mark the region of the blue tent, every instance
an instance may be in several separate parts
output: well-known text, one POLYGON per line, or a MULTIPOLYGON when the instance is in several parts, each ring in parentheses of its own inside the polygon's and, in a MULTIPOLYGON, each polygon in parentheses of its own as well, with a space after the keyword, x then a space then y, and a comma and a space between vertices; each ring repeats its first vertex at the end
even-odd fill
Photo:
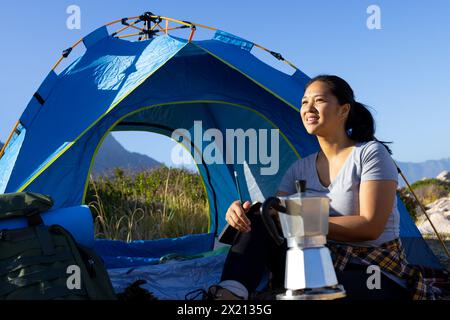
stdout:
MULTIPOLYGON (((101 27, 82 39, 86 52, 59 74, 52 70, 45 79, 25 109, 0 160, 0 192, 32 191, 50 195, 54 200, 56 209, 83 205, 89 176, 97 150, 108 133, 112 131, 150 131, 170 136, 175 129, 182 128, 195 135, 194 121, 202 121, 202 132, 214 127, 225 133, 226 129, 255 129, 259 139, 261 129, 279 129, 279 169, 274 175, 264 175, 260 169, 266 165, 252 162, 252 155, 246 152, 245 159, 256 182, 265 197, 274 194, 284 173, 293 162, 318 150, 317 140, 306 133, 299 119, 298 105, 303 93, 304 87, 309 78, 298 69, 291 75, 280 72, 261 61, 252 54, 254 43, 218 30, 212 39, 199 41, 175 37, 165 33, 159 36, 149 37, 142 41, 130 41, 118 38, 116 34, 109 34, 107 27, 101 27)), ((225 225, 224 216, 229 203, 238 197, 233 175, 234 170, 243 175, 243 164, 206 163, 202 157, 197 164, 208 195, 210 210, 209 234, 188 236, 179 239, 126 243, 105 240, 97 241, 95 246, 111 267, 127 267, 148 264, 165 254, 173 252, 192 254, 213 250, 216 236, 225 225)), ((401 214, 401 235, 407 242, 407 252, 411 262, 440 267, 439 262, 425 243, 402 203, 398 201, 401 214)), ((203 152, 206 146, 200 146, 191 141, 191 155, 203 152)), ((248 199, 250 195, 247 186, 241 184, 243 197, 248 199)), ((270 53, 283 60, 277 53, 270 53)))

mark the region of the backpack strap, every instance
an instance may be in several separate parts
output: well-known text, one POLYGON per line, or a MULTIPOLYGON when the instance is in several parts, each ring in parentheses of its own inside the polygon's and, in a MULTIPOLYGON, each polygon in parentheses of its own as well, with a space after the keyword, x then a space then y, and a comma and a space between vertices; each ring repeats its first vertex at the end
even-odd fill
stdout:
POLYGON ((43 254, 46 256, 50 256, 55 254, 55 247, 50 234, 48 228, 44 226, 37 226, 33 229, 35 229, 36 235, 41 246, 43 254))
POLYGON ((47 227, 43 226, 44 224, 41 216, 39 210, 34 210, 26 214, 26 218, 29 226, 34 228, 37 237, 41 245, 43 253, 46 256, 55 254, 55 247, 52 241, 51 236, 47 227))
POLYGON ((37 210, 32 212, 26 215, 27 222, 29 226, 35 226, 42 225, 44 224, 42 218, 37 210))

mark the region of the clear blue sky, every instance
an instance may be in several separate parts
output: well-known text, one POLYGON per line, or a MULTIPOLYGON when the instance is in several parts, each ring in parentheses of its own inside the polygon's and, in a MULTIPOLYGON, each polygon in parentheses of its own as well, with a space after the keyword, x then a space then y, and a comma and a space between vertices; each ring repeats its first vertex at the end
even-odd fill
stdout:
MULTIPOLYGON (((281 53, 310 76, 322 73, 332 73, 342 76, 352 85, 359 101, 373 106, 379 139, 395 141, 392 147, 395 159, 403 161, 418 161, 450 157, 450 146, 448 142, 450 118, 450 1, 442 0, 389 1, 385 0, 323 0, 319 1, 289 0, 266 1, 246 0, 209 1, 205 0, 177 1, 173 0, 153 1, 134 0, 120 1, 93 0, 23 1, 3 1, 0 5, 1 42, 0 59, 0 140, 5 141, 12 127, 23 111, 30 98, 63 50, 88 33, 107 22, 127 16, 138 15, 145 11, 213 26, 241 36, 281 53), (81 30, 66 29, 67 7, 73 3, 81 8, 81 30), (381 10, 381 30, 369 30, 366 26, 367 6, 377 4, 381 10)), ((130 150, 148 154, 161 161, 169 162, 170 148, 166 141, 149 134, 131 135, 118 135, 120 141, 130 150), (146 141, 147 136, 152 142, 146 141)))

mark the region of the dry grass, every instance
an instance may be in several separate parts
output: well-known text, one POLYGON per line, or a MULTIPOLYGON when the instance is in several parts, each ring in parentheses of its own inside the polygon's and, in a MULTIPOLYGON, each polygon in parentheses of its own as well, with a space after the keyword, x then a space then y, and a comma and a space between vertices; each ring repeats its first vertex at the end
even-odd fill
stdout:
POLYGON ((126 241, 175 237, 190 234, 207 232, 209 215, 207 196, 199 175, 183 169, 173 169, 165 167, 135 174, 127 174, 122 170, 116 169, 114 175, 110 177, 91 178, 87 195, 87 201, 95 217, 95 237, 126 241))

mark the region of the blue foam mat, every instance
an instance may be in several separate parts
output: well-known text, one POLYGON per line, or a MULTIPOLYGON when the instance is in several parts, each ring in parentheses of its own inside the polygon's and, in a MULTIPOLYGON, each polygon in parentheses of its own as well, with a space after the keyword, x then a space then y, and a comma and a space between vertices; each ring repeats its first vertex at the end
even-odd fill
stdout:
MULTIPOLYGON (((61 226, 70 232, 77 242, 90 248, 94 247, 94 227, 92 215, 89 206, 78 206, 51 210, 41 214, 42 219, 45 225, 52 225, 56 224, 61 226)), ((14 218, 0 221, 0 229, 15 229, 27 227, 28 225, 26 218, 14 218)))
POLYGON ((99 239, 95 241, 94 249, 103 259, 107 268, 123 268, 155 264, 159 263, 159 259, 163 256, 167 254, 195 255, 200 253, 209 251, 213 249, 214 239, 213 234, 199 234, 189 235, 177 238, 171 238, 155 240, 144 240, 128 242, 113 240, 109 240, 99 239))

